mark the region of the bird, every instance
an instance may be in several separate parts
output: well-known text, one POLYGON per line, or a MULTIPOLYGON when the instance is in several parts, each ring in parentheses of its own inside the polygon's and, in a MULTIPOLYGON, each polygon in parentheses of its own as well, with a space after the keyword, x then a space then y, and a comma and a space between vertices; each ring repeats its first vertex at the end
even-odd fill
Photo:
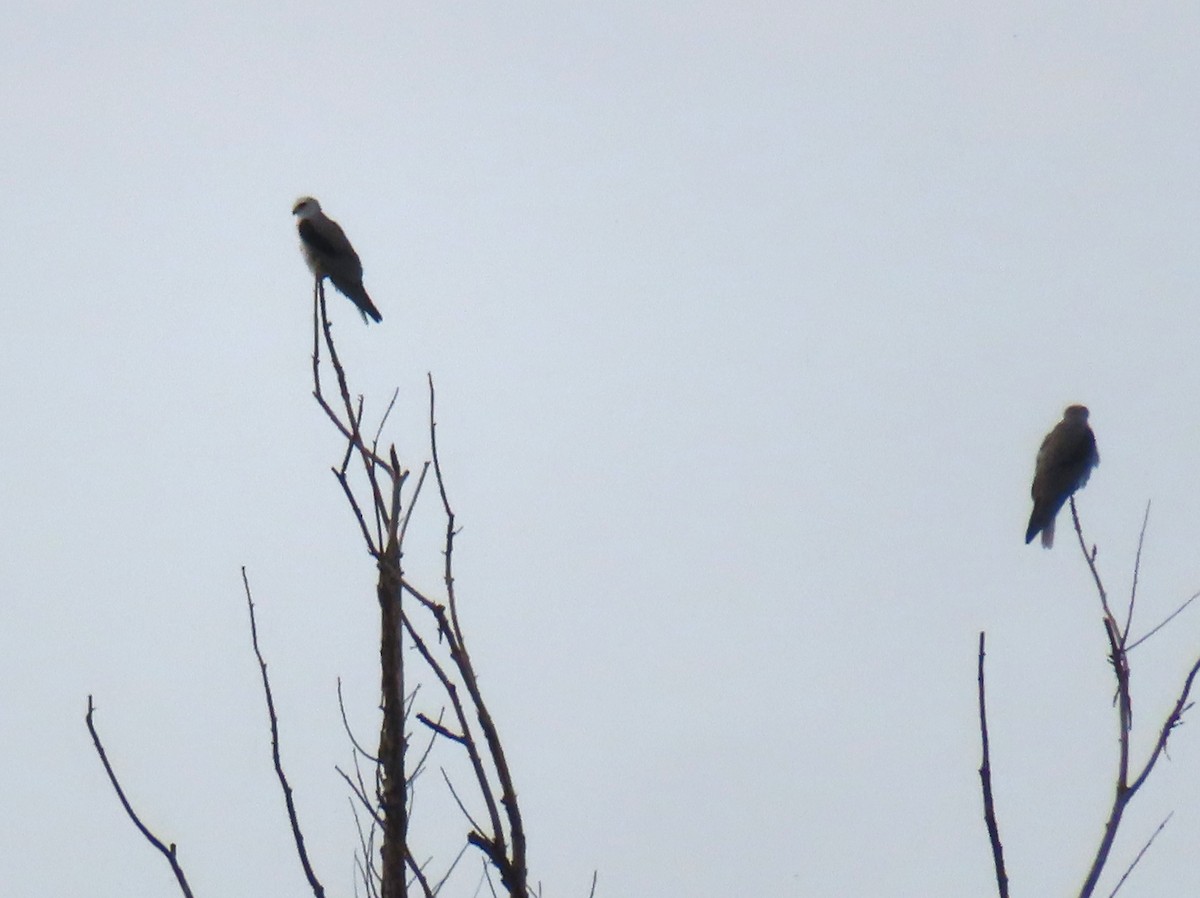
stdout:
POLYGON ((1053 547, 1056 516, 1064 504, 1075 492, 1086 484, 1092 471, 1100 462, 1094 435, 1088 423, 1089 411, 1084 405, 1071 405, 1065 409, 1062 419, 1044 439, 1038 451, 1031 493, 1034 502, 1025 537, 1026 545, 1040 532, 1042 546, 1048 549, 1053 547))
POLYGON ((316 199, 306 196, 297 200, 292 210, 297 219, 297 225, 302 251, 309 269, 318 280, 327 277, 339 291, 353 302, 367 323, 369 318, 381 323, 382 316, 363 287, 361 261, 340 226, 326 215, 316 199))

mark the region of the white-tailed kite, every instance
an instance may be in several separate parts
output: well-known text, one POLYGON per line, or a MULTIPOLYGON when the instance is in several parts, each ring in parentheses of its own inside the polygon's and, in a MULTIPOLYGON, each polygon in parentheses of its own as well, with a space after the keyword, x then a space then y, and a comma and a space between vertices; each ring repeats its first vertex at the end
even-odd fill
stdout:
POLYGON ((367 322, 368 317, 379 323, 382 317, 365 290, 362 280, 362 266, 358 256, 339 225, 324 214, 317 200, 311 197, 301 197, 294 206, 293 213, 297 218, 297 225, 303 253, 308 266, 317 280, 328 277, 335 287, 356 305, 367 322))
POLYGON ((1044 439, 1038 453, 1031 493, 1034 504, 1025 536, 1026 545, 1040 532, 1042 545, 1047 549, 1053 546, 1056 517, 1061 508, 1074 492, 1086 484, 1092 470, 1100 461, 1093 432, 1088 424, 1089 410, 1083 405, 1073 405, 1066 408, 1062 419, 1044 439))

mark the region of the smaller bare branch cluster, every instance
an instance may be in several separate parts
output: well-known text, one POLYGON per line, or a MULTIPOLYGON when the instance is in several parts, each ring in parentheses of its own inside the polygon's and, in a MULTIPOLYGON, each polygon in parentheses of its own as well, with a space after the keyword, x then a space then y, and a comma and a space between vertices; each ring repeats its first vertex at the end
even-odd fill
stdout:
MULTIPOLYGON (((1149 504, 1142 524, 1133 570, 1132 584, 1123 622, 1119 622, 1113 611, 1096 563, 1097 551, 1095 545, 1089 549, 1083 534, 1074 498, 1070 497, 1070 507, 1076 534, 1100 602, 1109 659, 1116 682, 1114 701, 1118 719, 1118 761, 1112 801, 1100 841, 1079 893, 1080 898, 1091 898, 1109 858, 1125 810, 1152 773, 1166 749, 1170 734, 1181 723, 1183 715, 1191 706, 1190 695, 1200 667, 1200 658, 1192 664, 1171 710, 1159 727, 1154 745, 1140 767, 1131 762, 1130 736, 1133 727, 1130 652, 1158 632, 1193 602, 1200 594, 1194 594, 1164 620, 1138 639, 1130 641, 1142 553, 1149 512, 1149 504)), ((982 751, 981 778, 985 820, 992 849, 995 877, 1000 898, 1008 898, 1008 880, 996 818, 992 788, 984 683, 984 636, 980 633, 978 659, 978 697, 982 751)), ((1133 859, 1110 894, 1115 895, 1169 819, 1169 814, 1133 859)))

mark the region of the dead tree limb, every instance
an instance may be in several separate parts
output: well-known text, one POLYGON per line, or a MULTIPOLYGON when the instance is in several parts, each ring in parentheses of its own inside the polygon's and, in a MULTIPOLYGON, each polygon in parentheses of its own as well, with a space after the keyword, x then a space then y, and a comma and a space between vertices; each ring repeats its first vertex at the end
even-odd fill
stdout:
POLYGON ((94 710, 93 695, 89 695, 85 720, 95 748, 113 787, 125 811, 144 838, 167 859, 182 894, 187 898, 194 898, 177 856, 177 849, 175 843, 165 844, 146 827, 133 808, 121 786, 104 748, 94 724, 94 710))
POLYGON ((1111 609, 1096 562, 1097 552, 1094 546, 1089 550, 1084 536, 1073 496, 1070 501, 1071 514, 1080 547, 1093 578, 1101 604, 1104 628, 1109 646, 1109 657, 1116 682, 1115 704, 1118 710, 1118 761, 1112 801, 1101 839, 1079 894, 1081 898, 1092 898, 1109 857, 1125 810, 1152 772, 1158 760, 1165 751, 1170 734, 1181 721, 1184 713, 1190 706, 1189 698, 1194 681, 1200 669, 1200 658, 1193 664, 1185 679, 1174 705, 1161 726, 1153 749, 1138 772, 1131 778, 1131 763, 1132 697, 1128 642, 1145 531, 1148 523, 1149 505, 1141 529, 1125 626, 1119 624, 1111 609))
POLYGON ((995 811, 991 777, 989 740, 986 713, 984 668, 985 650, 985 632, 980 632, 979 639, 977 672, 978 686, 978 699, 982 753, 982 760, 979 770, 983 799, 985 821, 992 853, 996 882, 1000 898, 1008 898, 1008 881, 995 811))
POLYGON ((513 898, 524 898, 527 890, 526 844, 522 818, 512 777, 497 729, 484 701, 467 648, 459 620, 454 586, 453 565, 453 549, 456 532, 454 513, 449 502, 437 449, 434 384, 430 374, 428 378, 430 415, 429 422, 432 462, 446 520, 444 576, 453 635, 451 654, 471 697, 498 777, 502 803, 506 813, 512 845, 510 854, 505 847, 503 829, 496 826, 490 840, 477 832, 472 834, 472 843, 478 845, 491 860, 501 875, 501 882, 513 898))
POLYGON ((294 842, 303 871, 315 898, 324 898, 325 892, 312 867, 306 848, 295 805, 293 790, 283 769, 281 758, 278 721, 268 674, 267 665, 259 647, 253 600, 244 565, 242 575, 249 614, 253 649, 258 663, 269 717, 273 766, 284 798, 294 842))
POLYGON ((1111 892, 1109 898, 1113 898, 1119 891, 1137 865, 1145 855, 1157 837, 1163 830, 1174 815, 1174 811, 1171 811, 1162 821, 1151 835, 1126 869, 1111 892))
MULTIPOLYGON (((409 473, 401 464, 394 446, 381 447, 382 420, 369 443, 364 437, 363 398, 352 398, 326 311, 323 284, 314 287, 313 385, 316 401, 346 443, 340 464, 332 470, 354 515, 365 544, 378 567, 377 597, 381 616, 381 721, 377 783, 377 808, 370 809, 381 830, 379 877, 381 898, 402 898, 407 895, 406 868, 412 875, 412 883, 428 898, 440 888, 444 878, 434 887, 410 852, 408 838, 414 773, 407 768, 409 706, 404 701, 409 674, 405 666, 405 644, 416 649, 414 678, 432 674, 453 711, 451 727, 422 714, 416 716, 434 735, 465 749, 475 776, 476 789, 487 810, 487 829, 472 823, 466 842, 480 848, 512 898, 527 898, 526 840, 511 774, 496 727, 484 701, 459 619, 453 576, 453 555, 456 527, 437 453, 433 381, 429 378, 431 462, 425 463, 406 503, 403 492, 409 473), (404 539, 427 472, 432 465, 446 520, 444 579, 446 602, 435 601, 407 581, 402 565, 404 539), (320 374, 323 360, 333 369, 337 395, 327 398, 320 374)), ((397 401, 394 393, 383 416, 385 421, 397 401)), ((364 792, 347 779, 356 795, 364 792)))
MULTIPOLYGON (((1097 564, 1098 549, 1088 544, 1083 533, 1074 497, 1070 497, 1070 510, 1079 545, 1099 599, 1109 659, 1115 679, 1114 704, 1117 710, 1118 741, 1117 766, 1112 799, 1101 837, 1078 894, 1080 898, 1092 898, 1110 857, 1125 810, 1152 773, 1158 761, 1165 753, 1170 736, 1192 704, 1190 696, 1200 669, 1200 658, 1191 665, 1172 708, 1159 728, 1153 748, 1139 768, 1131 763, 1131 732, 1133 727, 1131 674, 1129 652, 1170 622, 1200 596, 1199 591, 1139 640, 1129 642, 1150 508, 1148 502, 1139 535, 1131 587, 1122 625, 1114 613, 1097 564)), ((984 675, 985 633, 979 635, 977 676, 982 762, 979 770, 983 795, 984 815, 992 850, 994 872, 1000 898, 1008 898, 1008 880, 997 823, 992 789, 984 675)), ((1169 819, 1169 814, 1130 863, 1112 891, 1115 895, 1144 856, 1169 819)))

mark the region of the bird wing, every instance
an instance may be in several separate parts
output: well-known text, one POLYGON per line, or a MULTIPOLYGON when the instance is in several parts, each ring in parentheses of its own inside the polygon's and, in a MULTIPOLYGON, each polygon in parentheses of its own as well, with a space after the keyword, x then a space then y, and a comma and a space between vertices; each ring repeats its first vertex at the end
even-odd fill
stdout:
POLYGON ((382 316, 372 302, 363 285, 361 261, 340 226, 324 215, 318 218, 302 219, 298 222, 298 232, 313 270, 318 276, 327 276, 337 289, 350 299, 361 311, 365 319, 369 317, 378 322, 382 320, 382 316))
POLYGON ((348 256, 357 257, 352 247, 339 226, 328 220, 320 225, 309 219, 303 219, 298 222, 298 230, 301 240, 310 248, 322 256, 332 258, 348 256))
POLYGON ((1084 422, 1065 420, 1057 425, 1044 440, 1038 454, 1034 481, 1031 491, 1033 499, 1049 499, 1061 494, 1067 496, 1086 484, 1092 469, 1099 461, 1094 435, 1090 427, 1084 422))

